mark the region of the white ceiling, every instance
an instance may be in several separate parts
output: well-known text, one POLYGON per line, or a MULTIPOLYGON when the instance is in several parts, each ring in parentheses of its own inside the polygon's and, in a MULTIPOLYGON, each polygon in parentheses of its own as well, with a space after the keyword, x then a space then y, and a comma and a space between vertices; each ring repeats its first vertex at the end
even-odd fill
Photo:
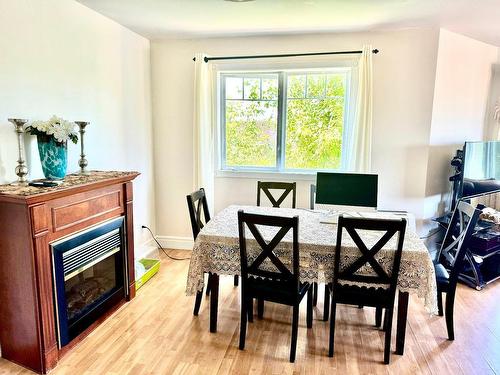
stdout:
POLYGON ((77 0, 85 5, 150 39, 250 35, 278 33, 282 34, 324 32, 341 32, 426 26, 439 26, 500 47, 500 0, 256 0, 248 2, 233 2, 222 0, 77 0))

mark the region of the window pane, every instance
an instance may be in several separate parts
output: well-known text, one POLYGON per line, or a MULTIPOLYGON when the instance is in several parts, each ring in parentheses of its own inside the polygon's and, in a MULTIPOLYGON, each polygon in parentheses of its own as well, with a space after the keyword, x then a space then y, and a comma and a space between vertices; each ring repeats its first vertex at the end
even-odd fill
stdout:
POLYGON ((243 78, 237 77, 227 77, 225 81, 226 81, 226 98, 229 99, 242 99, 243 93, 243 78))
POLYGON ((276 167, 277 118, 278 108, 277 100, 273 101, 238 101, 232 100, 226 102, 226 165, 229 167, 245 166, 250 167, 276 167))
POLYGON ((319 98, 324 97, 325 93, 325 75, 321 74, 310 74, 308 75, 307 76, 307 97, 310 98, 319 98))
POLYGON ((260 78, 244 78, 244 99, 249 99, 256 100, 260 99, 260 78))
MULTIPOLYGON (((342 137, 344 117, 344 101, 345 87, 343 79, 342 84, 338 89, 335 85, 335 93, 341 97, 320 99, 298 99, 288 98, 287 102, 286 125, 286 132, 285 167, 289 169, 339 169, 341 165, 342 137)), ((308 82, 308 94, 318 95, 324 87, 325 80, 318 77, 322 75, 316 75, 308 82), (309 84, 312 80, 312 88, 309 84)))
POLYGON ((263 78, 262 81, 262 99, 273 100, 277 100, 278 96, 278 80, 274 78, 263 78))
POLYGON ((288 98, 304 98, 305 96, 305 90, 306 76, 304 75, 289 75, 288 78, 287 87, 288 85, 288 98))
POLYGON ((340 96, 344 96, 345 92, 345 75, 341 74, 328 74, 327 76, 326 91, 326 95, 329 97, 340 96))
POLYGON ((307 71, 282 72, 286 87, 284 92, 279 92, 279 74, 266 72, 233 73, 223 75, 221 81, 225 86, 221 93, 225 111, 221 116, 224 128, 223 159, 223 165, 229 168, 275 168, 282 165, 284 169, 337 170, 342 168, 342 147, 344 126, 346 91, 348 73, 337 70, 307 71), (285 111, 284 116, 278 116, 278 98, 283 101, 285 111), (284 143, 283 155, 277 155, 279 141, 284 143), (282 129, 282 140, 277 139, 278 129, 282 129))

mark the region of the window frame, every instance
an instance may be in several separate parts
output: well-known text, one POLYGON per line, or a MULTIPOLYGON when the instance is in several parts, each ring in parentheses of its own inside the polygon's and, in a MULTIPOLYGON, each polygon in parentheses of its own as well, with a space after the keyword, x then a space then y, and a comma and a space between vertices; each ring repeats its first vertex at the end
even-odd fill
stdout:
MULTIPOLYGON (((342 66, 311 68, 285 69, 273 69, 269 70, 261 69, 251 69, 226 71, 222 70, 217 72, 217 131, 218 135, 217 140, 219 144, 218 151, 218 165, 217 172, 220 177, 239 175, 243 177, 258 174, 274 175, 278 176, 288 174, 288 175, 305 176, 314 175, 318 172, 333 172, 346 171, 348 163, 347 152, 352 136, 352 101, 356 99, 353 96, 353 67, 347 64, 342 66), (345 87, 341 156, 341 167, 336 169, 290 168, 285 168, 286 156, 286 149, 287 123, 286 119, 288 96, 288 75, 306 75, 315 73, 322 74, 343 74, 345 87), (267 75, 278 75, 278 80, 276 150, 275 167, 239 166, 226 166, 226 78, 230 77, 245 78, 262 78, 267 75)), ((244 99, 244 82, 242 97, 244 99)))

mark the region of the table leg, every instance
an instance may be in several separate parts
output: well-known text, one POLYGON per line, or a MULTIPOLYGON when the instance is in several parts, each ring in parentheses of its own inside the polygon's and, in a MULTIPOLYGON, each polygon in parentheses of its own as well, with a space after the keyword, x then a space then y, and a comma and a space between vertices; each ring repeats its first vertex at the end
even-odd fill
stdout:
POLYGON ((408 292, 401 292, 400 290, 398 298, 398 309, 397 318, 398 316, 397 324, 396 347, 396 354, 403 355, 404 351, 405 338, 407 322, 407 316, 408 308, 409 296, 408 292))
POLYGON ((210 304, 210 332, 215 333, 217 330, 217 323, 218 305, 219 283, 219 275, 212 273, 210 279, 211 279, 210 304))

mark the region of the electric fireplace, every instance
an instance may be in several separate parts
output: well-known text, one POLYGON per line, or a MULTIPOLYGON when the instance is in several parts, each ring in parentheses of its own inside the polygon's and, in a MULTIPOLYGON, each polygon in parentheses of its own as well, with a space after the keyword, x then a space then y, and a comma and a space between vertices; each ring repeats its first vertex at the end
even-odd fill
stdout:
POLYGON ((53 273, 55 289, 56 320, 59 348, 63 347, 80 334, 126 295, 126 274, 124 224, 124 218, 120 217, 57 242, 52 245, 53 273))
POLYGON ((0 279, 0 341, 2 358, 14 362, 41 374, 47 374, 68 353, 121 306, 135 297, 133 195, 133 180, 138 176, 138 172, 92 171, 87 175, 69 174, 58 187, 44 187, 40 188, 0 185, 0 275, 6 275, 0 279))

